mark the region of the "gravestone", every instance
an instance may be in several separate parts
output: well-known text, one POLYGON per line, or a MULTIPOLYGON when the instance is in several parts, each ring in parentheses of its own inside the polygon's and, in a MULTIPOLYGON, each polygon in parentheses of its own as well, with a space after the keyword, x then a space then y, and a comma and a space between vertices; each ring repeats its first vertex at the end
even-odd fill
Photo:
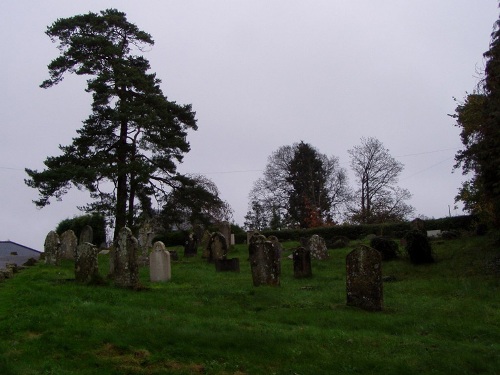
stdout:
POLYGON ((79 283, 85 284, 89 284, 99 282, 100 279, 98 267, 98 258, 99 248, 90 243, 86 242, 78 245, 75 258, 75 280, 79 283))
POLYGON ((279 286, 280 284, 281 262, 279 248, 278 250, 272 241, 268 241, 264 235, 253 235, 250 241, 249 248, 249 254, 253 283, 254 286, 266 285, 279 286))
POLYGON ((61 242, 60 249, 61 259, 75 259, 78 239, 73 230, 67 230, 61 234, 60 239, 60 244, 61 242))
POLYGON ((47 264, 58 265, 60 257, 60 239, 58 235, 55 231, 50 231, 47 235, 44 243, 44 247, 45 263, 47 264))
POLYGON ((312 276, 311 257, 310 251, 305 249, 304 247, 300 247, 293 251, 293 260, 294 278, 306 278, 312 276))
POLYGON ((187 240, 185 241, 184 250, 184 257, 193 257, 197 255, 197 252, 198 240, 195 233, 190 233, 188 236, 187 240))
POLYGON ((215 264, 216 272, 240 272, 239 258, 231 258, 229 259, 217 259, 215 260, 215 264))
POLYGON ((209 249, 211 234, 206 230, 205 230, 202 237, 200 243, 201 248, 202 246, 202 258, 204 259, 208 259, 210 255, 210 247, 209 249))
POLYGON ((282 246, 277 237, 273 235, 267 237, 267 240, 273 242, 277 251, 279 251, 280 256, 281 258, 282 249, 283 251, 282 246))
POLYGON ((254 230, 250 230, 246 232, 247 236, 246 244, 250 244, 250 241, 253 235, 255 234, 259 234, 258 231, 254 230))
POLYGON ((211 262, 215 261, 217 259, 225 259, 228 253, 228 249, 227 242, 223 234, 219 232, 216 232, 211 235, 209 246, 208 244, 209 254, 208 261, 211 262))
POLYGON ((311 255, 311 258, 315 259, 324 260, 328 258, 328 254, 326 244, 323 238, 318 235, 314 234, 316 235, 312 235, 310 239, 308 240, 306 249, 310 251, 311 255))
POLYGON ((139 229, 138 238, 137 237, 141 257, 147 259, 149 254, 149 250, 152 246, 152 239, 154 234, 151 222, 150 220, 145 220, 142 225, 139 229))
POLYGON ((225 221, 224 222, 220 222, 217 226, 219 231, 223 236, 225 241, 226 241, 226 248, 228 249, 230 245, 231 233, 231 227, 229 222, 225 221))
POLYGON ((410 224, 410 228, 411 230, 415 230, 423 233, 426 234, 425 225, 425 221, 419 218, 415 218, 410 224))
POLYGON ((80 233, 79 242, 79 244, 88 243, 93 243, 93 230, 91 226, 87 225, 83 227, 80 233))
POLYGON ((171 272, 170 253, 166 249, 164 243, 160 241, 156 241, 153 246, 153 250, 150 255, 149 262, 150 260, 150 282, 156 282, 167 281, 171 279, 171 272))
POLYGON ((235 234, 233 233, 231 233, 230 238, 230 245, 235 245, 235 234))
POLYGON ((360 245, 354 250, 349 253, 346 258, 346 262, 347 278, 346 282, 347 294, 347 305, 361 308, 370 311, 381 311, 383 306, 382 259, 380 253, 374 249, 364 245, 360 245))
POLYGON ((127 288, 137 288, 139 285, 139 279, 138 272, 139 268, 138 261, 138 241, 132 234, 131 230, 125 226, 119 232, 117 241, 113 253, 113 273, 112 278, 114 279, 115 285, 127 288))

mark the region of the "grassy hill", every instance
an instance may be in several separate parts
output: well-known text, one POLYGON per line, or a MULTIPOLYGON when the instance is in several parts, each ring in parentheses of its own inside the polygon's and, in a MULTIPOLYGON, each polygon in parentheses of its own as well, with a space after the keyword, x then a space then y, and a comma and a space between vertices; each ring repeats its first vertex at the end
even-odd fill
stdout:
MULTIPOLYGON (((241 273, 216 273, 214 266, 199 258, 182 259, 172 264, 172 281, 165 283, 150 284, 148 268, 141 269, 141 279, 145 290, 135 291, 118 289, 109 285, 84 286, 74 283, 73 263, 67 262, 58 267, 39 264, 0 284, 0 374, 302 374, 500 374, 500 270, 497 237, 464 237, 454 240, 432 242, 437 263, 415 267, 404 259, 383 263, 383 273, 396 281, 384 283, 384 311, 373 313, 346 306, 345 273, 345 257, 355 244, 343 249, 329 250, 330 260, 313 262, 313 278, 298 280, 293 278, 292 260, 285 258, 297 243, 285 243, 280 287, 253 287, 246 245, 237 245, 230 256, 240 257, 241 273)), ((100 271, 105 277, 109 266, 108 255, 100 255, 100 271)))

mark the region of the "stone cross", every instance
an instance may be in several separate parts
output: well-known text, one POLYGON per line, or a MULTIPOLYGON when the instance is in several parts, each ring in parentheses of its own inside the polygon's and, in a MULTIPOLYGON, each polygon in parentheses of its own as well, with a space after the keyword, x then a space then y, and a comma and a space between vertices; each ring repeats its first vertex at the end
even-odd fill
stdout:
POLYGON ((281 265, 280 252, 272 241, 268 241, 264 235, 253 235, 250 241, 249 248, 249 254, 253 283, 254 286, 266 285, 279 286, 280 282, 281 265))
POLYGON ((379 311, 383 309, 383 293, 382 270, 382 259, 380 253, 376 250, 365 245, 361 245, 349 253, 346 258, 346 262, 347 278, 346 282, 347 292, 347 305, 361 308, 365 310, 374 311, 379 311))
POLYGON ((127 288, 137 288, 139 285, 139 277, 138 272, 139 268, 138 261, 138 254, 139 248, 137 239, 132 234, 131 229, 125 227, 120 230, 115 248, 113 252, 113 273, 112 278, 114 279, 115 285, 127 288))
POLYGON ((150 281, 153 282, 169 281, 171 278, 171 270, 170 253, 166 249, 164 243, 160 241, 158 241, 153 244, 153 250, 150 255, 149 259, 150 271, 150 281))
POLYGON ((293 253, 293 260, 294 278, 304 278, 312 276, 311 257, 310 251, 305 249, 304 247, 298 247, 293 253))
POLYGON ((45 263, 47 264, 58 265, 60 258, 60 240, 58 234, 54 231, 50 231, 47 235, 44 243, 44 247, 45 263))
POLYGON ((60 249, 61 259, 75 259, 77 248, 78 239, 73 230, 67 230, 61 234, 60 239, 61 244, 60 249))

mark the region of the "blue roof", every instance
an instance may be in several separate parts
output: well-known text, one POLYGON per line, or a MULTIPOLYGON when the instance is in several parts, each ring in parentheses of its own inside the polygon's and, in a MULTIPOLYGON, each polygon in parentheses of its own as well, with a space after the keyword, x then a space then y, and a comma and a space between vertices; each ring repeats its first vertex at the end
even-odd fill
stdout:
POLYGON ((19 266, 25 263, 28 259, 33 258, 37 260, 42 252, 11 241, 0 241, 0 269, 5 268, 6 263, 14 263, 19 266))

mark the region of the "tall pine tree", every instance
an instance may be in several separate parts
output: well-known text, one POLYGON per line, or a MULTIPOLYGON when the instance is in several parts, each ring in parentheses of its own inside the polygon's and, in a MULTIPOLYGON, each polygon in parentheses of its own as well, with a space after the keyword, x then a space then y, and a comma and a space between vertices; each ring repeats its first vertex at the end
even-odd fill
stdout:
POLYGON ((60 147, 63 155, 47 158, 44 162, 47 168, 42 171, 26 169, 29 179, 25 180, 28 186, 38 189, 40 196, 35 204, 40 207, 46 206, 52 197, 59 199, 73 186, 88 190, 95 202, 86 207, 88 211, 103 211, 115 218, 115 235, 120 228, 126 225, 133 226, 136 209, 151 210, 151 196, 165 194, 176 181, 176 164, 190 148, 185 138, 188 129, 197 129, 195 115, 190 105, 180 105, 168 100, 160 88, 160 81, 153 73, 149 73, 150 64, 143 56, 134 54, 154 44, 152 37, 128 21, 125 14, 112 8, 98 13, 90 13, 57 20, 45 32, 58 46, 61 54, 48 65, 50 78, 42 83, 41 88, 48 88, 60 83, 66 73, 88 76, 86 91, 93 94, 92 114, 83 123, 71 145, 60 147))

